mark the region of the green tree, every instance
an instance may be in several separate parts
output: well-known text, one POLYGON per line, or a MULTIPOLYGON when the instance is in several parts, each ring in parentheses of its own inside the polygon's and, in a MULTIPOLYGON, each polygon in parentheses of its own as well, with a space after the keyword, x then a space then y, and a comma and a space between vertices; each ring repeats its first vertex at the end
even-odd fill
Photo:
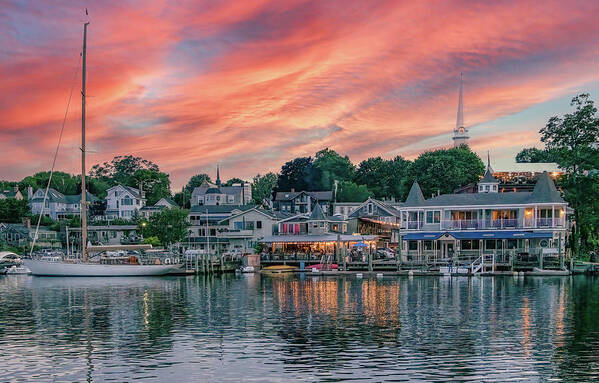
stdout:
POLYGON ((349 181, 354 177, 355 167, 351 162, 348 156, 342 156, 333 150, 326 148, 316 153, 313 166, 319 170, 320 176, 320 187, 317 189, 326 190, 332 190, 336 179, 338 182, 349 181))
POLYGON ((139 170, 144 169, 159 172, 159 167, 151 161, 130 155, 124 156, 115 156, 111 161, 101 164, 97 164, 92 167, 90 171, 91 176, 105 181, 112 185, 119 184, 133 186, 135 185, 129 185, 131 177, 139 170))
POLYGON ((199 174, 192 176, 185 187, 185 189, 191 196, 191 194, 195 188, 201 186, 202 183, 206 182, 211 183, 211 178, 208 174, 202 173, 203 174, 199 174))
MULTIPOLYGON (((73 176, 67 173, 56 170, 52 176, 50 187, 53 188, 63 194, 72 195, 80 193, 81 188, 79 177, 73 176)), ((48 183, 50 173, 49 171, 37 172, 33 176, 28 176, 19 182, 19 190, 26 190, 30 185, 34 191, 40 189, 45 189, 48 183)))
POLYGON ((321 175, 319 169, 314 166, 313 159, 310 157, 299 157, 287 162, 282 166, 281 171, 278 177, 276 189, 278 191, 287 191, 294 189, 297 191, 303 190, 310 191, 321 190, 321 175))
POLYGON ((341 202, 363 202, 371 196, 371 192, 368 189, 366 185, 358 185, 351 181, 344 181, 340 183, 338 192, 337 196, 337 200, 341 202))
POLYGON ((159 201, 160 199, 165 197, 167 198, 171 196, 170 187, 170 183, 169 176, 166 174, 155 170, 145 169, 138 169, 133 175, 128 185, 135 187, 141 187, 146 192, 147 204, 152 205, 159 201))
POLYGON ((576 223, 570 244, 575 254, 581 256, 595 245, 595 240, 599 235, 599 176, 596 171, 599 167, 599 120, 596 107, 588 94, 580 94, 572 99, 571 105, 575 110, 560 117, 556 116, 550 118, 545 127, 540 130, 541 140, 548 149, 556 152, 558 165, 564 170, 565 174, 560 181, 561 185, 565 190, 565 198, 573 209, 576 223))
POLYGON ((246 183, 248 182, 236 177, 235 177, 230 179, 223 184, 223 186, 227 186, 225 187, 231 186, 234 184, 239 184, 246 183))
POLYGON ((143 243, 152 245, 152 247, 157 247, 161 245, 159 238, 157 236, 153 236, 151 237, 147 237, 143 239, 143 243))
POLYGON ((263 200, 271 195, 273 190, 276 185, 277 181, 277 174, 270 172, 263 175, 258 174, 253 177, 252 188, 252 197, 255 204, 261 204, 263 200))
POLYGON ((544 150, 533 147, 534 148, 526 148, 521 150, 516 156, 515 160, 519 163, 548 163, 557 162, 557 157, 555 151, 553 150, 544 149, 544 150))
POLYGON ((455 189, 468 184, 478 182, 484 171, 485 167, 481 159, 465 145, 456 148, 435 150, 422 153, 413 163, 410 169, 411 176, 411 180, 417 180, 425 197, 429 197, 434 193, 440 192, 442 194, 452 193, 455 189))
POLYGON ((355 174, 354 183, 366 185, 375 197, 379 199, 393 197, 399 200, 405 199, 411 185, 409 181, 409 174, 411 162, 402 158, 401 156, 397 156, 391 160, 385 160, 380 157, 370 158, 361 162, 358 167, 355 174))
MULTIPOLYGON (((188 211, 180 208, 168 208, 152 215, 143 230, 145 237, 157 237, 162 244, 167 245, 173 244, 181 241, 187 236, 189 224, 187 220, 187 215, 188 211)), ((138 225, 141 231, 143 221, 139 221, 138 225)))
POLYGON ((0 222, 13 223, 17 223, 21 222, 22 218, 26 217, 30 215, 30 209, 27 200, 19 200, 12 198, 8 198, 6 199, 0 199, 0 222))

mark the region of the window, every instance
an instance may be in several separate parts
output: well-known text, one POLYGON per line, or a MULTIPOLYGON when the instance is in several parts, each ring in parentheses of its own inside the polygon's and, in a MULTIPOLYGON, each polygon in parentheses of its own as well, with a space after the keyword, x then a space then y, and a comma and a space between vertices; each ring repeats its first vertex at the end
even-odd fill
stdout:
POLYGON ((372 214, 373 212, 373 205, 374 204, 370 203, 368 205, 368 214, 372 214))
POLYGON ((216 229, 210 229, 210 236, 216 236, 216 229))
POLYGON ((256 227, 257 229, 261 229, 262 227, 262 221, 256 221, 256 227))
POLYGON ((508 239, 507 242, 507 249, 514 249, 518 248, 518 240, 516 239, 508 239))
POLYGON ((234 222, 234 229, 237 230, 243 230, 243 221, 238 221, 234 222))
POLYGON ((491 240, 485 240, 485 249, 488 250, 500 250, 503 248, 503 244, 502 240, 489 239, 491 240))
POLYGON ((408 250, 416 250, 418 249, 418 245, 417 241, 416 241, 410 240, 412 241, 408 241, 408 250))
POLYGON ((440 223, 440 211, 427 211, 426 214, 426 223, 429 224, 433 224, 440 223))
POLYGON ((432 250, 433 248, 433 242, 429 240, 425 240, 424 242, 423 240, 423 246, 424 250, 432 250))
POLYGON ((462 240, 461 243, 461 249, 464 250, 477 250, 481 247, 480 246, 479 240, 462 240))

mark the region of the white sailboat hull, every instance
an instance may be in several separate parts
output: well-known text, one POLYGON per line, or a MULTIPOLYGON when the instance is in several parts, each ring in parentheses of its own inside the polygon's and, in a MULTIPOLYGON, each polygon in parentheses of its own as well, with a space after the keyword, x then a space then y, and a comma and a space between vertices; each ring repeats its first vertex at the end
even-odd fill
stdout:
POLYGON ((42 276, 84 277, 109 277, 113 276, 117 277, 128 276, 154 276, 165 275, 172 271, 176 270, 177 265, 115 265, 87 263, 74 263, 56 262, 27 259, 23 261, 26 267, 30 269, 33 275, 42 276))

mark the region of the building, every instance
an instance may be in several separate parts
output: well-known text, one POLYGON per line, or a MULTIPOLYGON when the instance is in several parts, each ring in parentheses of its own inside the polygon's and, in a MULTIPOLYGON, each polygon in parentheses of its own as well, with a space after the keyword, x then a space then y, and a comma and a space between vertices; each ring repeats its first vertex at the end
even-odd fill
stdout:
POLYGON ((333 199, 333 191, 301 191, 297 192, 293 189, 288 192, 283 191, 275 193, 275 198, 273 202, 273 209, 291 214, 310 214, 314 209, 316 204, 320 205, 324 212, 329 212, 333 199))
POLYGON ((399 208, 402 214, 402 260, 446 259, 456 256, 478 257, 487 254, 505 258, 524 254, 528 255, 555 254, 564 252, 567 232, 566 213, 567 204, 562 198, 549 174, 545 172, 540 176, 531 192, 501 192, 495 187, 499 182, 488 172, 478 186, 484 190, 478 193, 448 194, 425 199, 417 182, 413 184, 405 203, 399 208))
MULTIPOLYGON (((88 232, 87 237, 89 242, 94 245, 109 245, 132 244, 138 243, 141 239, 141 235, 139 235, 137 225, 92 225, 88 227, 88 232)), ((81 228, 68 228, 68 233, 69 247, 72 251, 80 246, 81 238, 81 228)))
POLYGON ((8 189, 0 191, 0 200, 2 199, 13 198, 18 200, 22 200, 24 198, 16 185, 13 189, 8 189))
POLYGON ((117 185, 107 189, 107 195, 105 199, 106 204, 105 217, 107 219, 133 219, 146 204, 145 192, 133 187, 121 185, 117 185))
POLYGON ((270 236, 264 238, 261 242, 268 246, 268 252, 272 254, 280 254, 284 257, 292 256, 308 260, 318 261, 320 256, 327 254, 333 257, 337 252, 338 246, 342 246, 347 249, 359 242, 365 243, 369 246, 375 246, 376 236, 372 235, 348 234, 348 221, 341 216, 328 216, 320 204, 315 204, 313 210, 309 213, 298 214, 278 221, 276 231, 270 236))
POLYGON ((190 249, 209 250, 213 253, 224 253, 229 251, 229 238, 220 234, 229 229, 229 223, 226 219, 248 210, 253 209, 256 205, 195 205, 190 208, 188 216, 190 224, 189 235, 183 242, 183 246, 190 249))
POLYGON ((198 187, 194 188, 191 198, 191 206, 197 206, 210 205, 214 206, 219 205, 244 205, 252 203, 252 189, 250 183, 244 183, 234 184, 230 186, 222 186, 220 178, 219 169, 217 166, 217 178, 214 184, 205 181, 198 187))
MULTIPOLYGON (((80 216, 81 210, 81 194, 71 195, 65 195, 52 188, 49 188, 42 214, 54 220, 67 219, 71 218, 75 216, 80 216)), ((42 213, 42 205, 44 202, 45 189, 38 189, 29 201, 30 208, 33 215, 38 215, 42 213)), ((91 204, 97 202, 99 199, 87 191, 87 202, 91 204)))
POLYGON ((256 206, 251 208, 237 213, 219 222, 220 225, 228 225, 216 234, 220 237, 226 238, 229 244, 229 251, 240 252, 244 253, 249 251, 253 251, 255 245, 278 230, 278 222, 283 219, 288 218, 288 214, 276 211, 270 211, 256 206))
MULTIPOLYGON (((17 223, 0 223, 0 241, 10 246, 19 247, 30 247, 35 234, 35 226, 32 227, 29 221, 23 224, 17 223)), ((38 238, 36 242, 36 247, 49 248, 61 248, 61 243, 58 237, 58 233, 49 229, 48 227, 40 226, 38 230, 38 238)))
POLYGON ((459 97, 458 102, 458 106, 456 126, 453 132, 453 143, 454 147, 458 147, 462 145, 468 145, 468 141, 469 137, 468 134, 468 130, 465 126, 464 122, 463 107, 463 81, 462 74, 460 74, 459 97))
POLYGON ((168 198, 162 198, 152 206, 144 206, 140 209, 140 213, 144 218, 148 219, 154 214, 163 210, 167 208, 172 208, 179 207, 172 199, 168 198))
POLYGON ((358 206, 348 217, 348 229, 350 233, 357 233, 377 236, 377 247, 386 248, 396 248, 399 243, 399 235, 401 220, 401 212, 395 207, 386 202, 377 200, 373 198, 370 198, 358 206))

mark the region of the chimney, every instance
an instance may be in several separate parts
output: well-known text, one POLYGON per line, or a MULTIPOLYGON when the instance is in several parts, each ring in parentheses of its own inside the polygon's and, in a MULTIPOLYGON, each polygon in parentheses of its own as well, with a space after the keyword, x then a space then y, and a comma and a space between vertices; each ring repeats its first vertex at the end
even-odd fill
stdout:
POLYGON ((295 192, 295 189, 293 188, 291 188, 291 193, 295 192))
POLYGON ((32 186, 28 186, 27 189, 27 194, 28 200, 31 200, 33 196, 33 190, 32 186))

